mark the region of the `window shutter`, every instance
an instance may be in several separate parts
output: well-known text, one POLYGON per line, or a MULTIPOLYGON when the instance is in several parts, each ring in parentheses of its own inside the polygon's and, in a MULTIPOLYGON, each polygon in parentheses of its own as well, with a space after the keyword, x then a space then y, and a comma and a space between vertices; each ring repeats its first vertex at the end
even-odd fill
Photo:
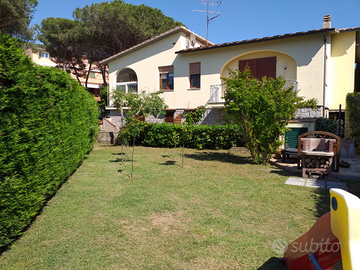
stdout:
POLYGON ((239 65, 238 69, 242 72, 244 71, 247 66, 249 66, 251 71, 252 76, 257 79, 260 80, 265 76, 268 78, 276 78, 276 57, 268 57, 264 58, 251 59, 243 60, 239 60, 239 65))
POLYGON ((198 63, 190 63, 190 75, 200 74, 200 62, 196 62, 198 63))
POLYGON ((160 74, 165 73, 174 73, 174 66, 166 66, 164 67, 159 67, 159 72, 160 74))

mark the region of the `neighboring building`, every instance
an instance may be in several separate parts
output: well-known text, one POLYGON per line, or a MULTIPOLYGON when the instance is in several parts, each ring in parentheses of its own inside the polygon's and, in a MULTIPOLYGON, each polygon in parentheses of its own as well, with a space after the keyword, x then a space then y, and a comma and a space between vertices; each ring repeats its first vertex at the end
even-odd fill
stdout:
MULTIPOLYGON (((128 92, 136 92, 143 90, 152 92, 162 90, 165 102, 169 107, 165 118, 159 119, 146 119, 150 121, 180 122, 187 110, 191 110, 201 105, 206 107, 207 111, 203 120, 203 124, 221 123, 224 89, 222 85, 221 77, 229 77, 228 68, 233 70, 242 68, 249 64, 254 76, 260 78, 265 75, 274 77, 282 74, 287 81, 288 85, 292 85, 299 90, 299 95, 309 98, 317 98, 319 106, 318 110, 300 110, 297 115, 298 120, 291 122, 290 127, 309 131, 314 130, 314 117, 328 117, 339 112, 339 104, 346 110, 345 99, 347 93, 354 92, 355 78, 355 64, 359 62, 359 50, 360 28, 340 29, 331 28, 330 16, 325 16, 322 29, 214 45, 210 43, 206 47, 206 40, 183 27, 178 27, 110 57, 100 62, 109 66, 109 92, 117 90, 128 92)), ((111 111, 109 120, 119 128, 121 122, 120 115, 112 105, 110 99, 107 109, 111 111)))
MULTIPOLYGON (((37 52, 33 52, 31 48, 28 48, 26 51, 29 56, 35 64, 43 66, 55 67, 60 68, 58 64, 55 63, 48 52, 41 48, 37 48, 37 52)), ((88 91, 92 93, 97 97, 98 97, 103 86, 103 77, 101 71, 97 69, 92 68, 89 75, 87 86, 88 91)), ((86 77, 89 69, 89 65, 87 60, 85 58, 84 63, 86 64, 85 73, 79 69, 77 70, 82 74, 79 78, 81 85, 85 86, 86 77)), ((70 73, 71 77, 77 80, 75 72, 71 67, 68 72, 70 73)), ((106 82, 108 82, 108 74, 106 71, 106 82)), ((96 99, 100 102, 99 98, 96 99)))
POLYGON ((32 60, 32 61, 38 65, 45 66, 53 67, 57 67, 57 64, 53 62, 48 52, 43 49, 39 48, 38 47, 38 52, 33 52, 31 48, 28 48, 26 51, 29 56, 32 60))

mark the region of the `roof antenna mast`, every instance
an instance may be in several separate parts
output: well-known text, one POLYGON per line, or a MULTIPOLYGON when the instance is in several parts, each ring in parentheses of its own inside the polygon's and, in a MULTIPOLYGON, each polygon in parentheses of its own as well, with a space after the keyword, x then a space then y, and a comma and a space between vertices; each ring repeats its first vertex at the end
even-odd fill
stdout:
POLYGON ((201 1, 203 5, 204 4, 207 5, 207 10, 193 10, 191 11, 202 12, 206 12, 207 14, 207 27, 206 42, 206 46, 208 46, 208 36, 209 22, 214 19, 218 17, 219 17, 221 12, 215 11, 211 11, 209 10, 209 6, 219 5, 218 6, 218 7, 220 6, 222 2, 221 0, 217 1, 203 0, 195 0, 197 1, 201 1), (214 14, 212 17, 209 17, 209 13, 214 14))

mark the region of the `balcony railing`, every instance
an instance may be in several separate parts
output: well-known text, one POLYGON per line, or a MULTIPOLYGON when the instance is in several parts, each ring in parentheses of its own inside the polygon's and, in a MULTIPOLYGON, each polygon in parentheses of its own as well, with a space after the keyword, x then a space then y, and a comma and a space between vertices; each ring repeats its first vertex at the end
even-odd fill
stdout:
POLYGON ((224 89, 225 89, 224 85, 211 85, 210 88, 210 98, 208 102, 209 103, 218 103, 225 102, 224 98, 223 100, 224 93, 224 89))
POLYGON ((298 91, 298 82, 294 79, 288 79, 290 80, 286 80, 286 83, 284 87, 287 87, 285 88, 293 86, 294 87, 293 89, 294 91, 298 91))
MULTIPOLYGON (((225 102, 224 97, 225 86, 220 84, 218 85, 211 85, 210 88, 210 98, 207 104, 212 103, 221 103, 225 102)), ((294 87, 293 89, 294 91, 298 91, 298 83, 297 81, 293 79, 289 79, 288 81, 287 79, 284 87, 289 87, 293 86, 294 87)))

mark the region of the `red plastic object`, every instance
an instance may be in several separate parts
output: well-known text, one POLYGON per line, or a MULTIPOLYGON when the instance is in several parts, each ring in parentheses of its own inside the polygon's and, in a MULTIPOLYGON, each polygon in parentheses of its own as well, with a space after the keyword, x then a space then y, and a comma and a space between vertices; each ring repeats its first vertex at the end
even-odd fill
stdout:
POLYGON ((332 270, 334 265, 341 260, 341 252, 339 240, 336 238, 331 229, 330 212, 321 217, 310 229, 310 230, 293 242, 288 245, 283 259, 286 265, 289 270, 313 270, 314 268, 309 259, 309 253, 312 253, 323 270, 332 270))

